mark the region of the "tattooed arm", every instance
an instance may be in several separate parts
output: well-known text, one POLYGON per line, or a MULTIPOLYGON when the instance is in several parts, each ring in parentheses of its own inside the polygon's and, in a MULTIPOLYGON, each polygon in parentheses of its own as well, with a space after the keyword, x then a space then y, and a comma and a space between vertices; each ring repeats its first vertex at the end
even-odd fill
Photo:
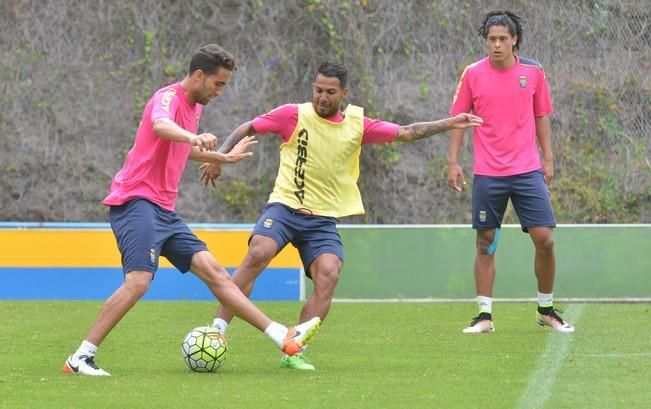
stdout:
POLYGON ((420 122, 402 126, 398 129, 398 134, 395 139, 396 141, 411 142, 453 129, 463 129, 478 126, 484 123, 482 119, 474 115, 467 113, 462 113, 455 116, 431 122, 420 122))
MULTIPOLYGON (((249 121, 242 124, 231 133, 220 147, 216 153, 213 152, 213 155, 228 155, 229 153, 249 155, 242 152, 247 152, 248 148, 244 148, 255 140, 251 137, 256 134, 252 124, 253 121, 249 121)), ((203 171, 199 179, 207 186, 210 182, 214 188, 216 185, 216 180, 221 173, 221 163, 218 161, 208 161, 199 167, 203 171)))

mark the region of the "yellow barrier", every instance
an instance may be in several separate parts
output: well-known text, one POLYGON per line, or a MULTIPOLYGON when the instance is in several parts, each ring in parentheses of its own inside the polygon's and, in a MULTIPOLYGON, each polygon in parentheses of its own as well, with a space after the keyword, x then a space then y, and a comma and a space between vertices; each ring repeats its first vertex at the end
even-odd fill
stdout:
MULTIPOLYGON (((27 229, 23 230, 0 230, 0 267, 117 267, 121 265, 120 256, 112 231, 108 229, 89 230, 57 229, 27 229)), ((223 267, 237 267, 247 252, 247 243, 250 231, 227 231, 192 229, 199 238, 205 242, 212 253, 223 267)), ((270 267, 300 267, 301 263, 296 249, 289 244, 271 263, 270 267)), ((171 267, 165 258, 160 257, 160 267, 171 267)))

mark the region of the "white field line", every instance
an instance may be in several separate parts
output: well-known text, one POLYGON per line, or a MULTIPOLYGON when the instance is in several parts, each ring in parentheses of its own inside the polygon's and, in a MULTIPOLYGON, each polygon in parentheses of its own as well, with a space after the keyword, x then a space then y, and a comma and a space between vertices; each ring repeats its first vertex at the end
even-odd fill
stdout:
MULTIPOLYGON (((378 229, 402 229, 406 230, 411 229, 436 229, 465 228, 469 229, 473 226, 470 224, 390 224, 383 224, 379 225, 375 224, 340 224, 337 226, 347 229, 365 229, 369 228, 378 229)), ((651 224, 557 224, 557 228, 632 228, 647 228, 651 227, 651 224)), ((519 229, 522 227, 518 224, 504 224, 500 227, 511 229, 519 229)))
MULTIPOLYGON (((103 222, 94 223, 74 222, 32 222, 2 221, 0 224, 0 229, 50 229, 54 230, 87 229, 102 229, 110 230, 110 224, 103 222)), ((471 224, 339 224, 337 228, 352 229, 402 229, 406 230, 413 229, 443 229, 458 228, 471 229, 471 224)), ((239 224, 233 223, 188 223, 189 227, 193 230, 237 230, 250 231, 254 226, 254 224, 243 223, 239 224)), ((628 228, 650 228, 651 224, 647 223, 641 223, 639 224, 558 224, 556 228, 619 228, 623 227, 628 228)), ((511 229, 520 229, 520 224, 505 224, 501 227, 511 229)))
MULTIPOLYGON (((351 303, 453 303, 460 302, 464 303, 471 302, 476 302, 476 298, 335 298, 332 302, 351 303)), ((647 303, 651 303, 651 298, 645 297, 600 298, 556 298, 555 296, 554 301, 558 303, 647 303)), ((537 298, 494 298, 492 302, 536 302, 537 298)))
POLYGON ((616 352, 612 353, 578 353, 571 355, 579 357, 596 358, 614 358, 619 359, 628 358, 651 357, 651 352, 633 352, 629 353, 623 352, 616 352))
MULTIPOLYGON (((537 366, 530 375, 527 387, 520 399, 516 409, 537 409, 544 408, 546 401, 551 397, 555 381, 568 353, 572 339, 572 334, 552 333, 549 337, 545 351, 540 357, 537 366)), ((574 304, 565 310, 563 317, 568 322, 574 325, 578 322, 584 308, 585 304, 574 304)))

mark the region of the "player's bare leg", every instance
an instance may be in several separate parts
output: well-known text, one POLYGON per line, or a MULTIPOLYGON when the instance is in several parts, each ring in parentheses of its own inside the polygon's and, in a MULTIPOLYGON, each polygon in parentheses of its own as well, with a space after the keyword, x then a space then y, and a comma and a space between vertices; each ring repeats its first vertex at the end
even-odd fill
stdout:
POLYGON ((324 320, 328 313, 332 302, 342 266, 341 261, 337 255, 326 253, 318 256, 312 263, 310 267, 310 272, 314 286, 312 293, 303 306, 300 316, 300 322, 304 322, 315 316, 317 316, 324 320))
POLYGON ((546 227, 531 227, 528 230, 535 247, 535 252, 534 269, 538 285, 538 291, 542 293, 552 293, 554 287, 555 271, 556 263, 554 251, 554 241, 552 228, 546 227))
POLYGON ((66 360, 63 369, 64 373, 97 376, 110 376, 110 374, 97 366, 94 361, 95 352, 109 333, 125 315, 147 291, 153 277, 152 272, 142 271, 133 271, 126 274, 123 284, 105 301, 101 308, 97 318, 85 340, 77 351, 66 360))
POLYGON ((488 252, 497 234, 495 229, 486 230, 476 229, 476 254, 474 268, 476 291, 480 306, 480 310, 478 315, 472 319, 471 324, 462 331, 465 333, 480 333, 493 332, 494 328, 492 320, 492 293, 496 273, 495 262, 495 255, 494 251, 488 252))
POLYGON ((493 287, 496 273, 495 262, 495 253, 489 254, 488 250, 492 243, 495 237, 495 229, 490 230, 477 230, 476 241, 476 254, 474 268, 476 291, 477 295, 492 297, 493 287))
POLYGON ((553 294, 556 263, 554 251, 554 246, 553 229, 550 227, 531 227, 528 230, 535 247, 534 269, 537 280, 538 288, 538 308, 536 317, 536 321, 539 325, 551 327, 554 331, 566 333, 570 333, 574 332, 574 327, 570 324, 564 321, 553 306, 553 294))
POLYGON ((203 251, 195 254, 192 259, 191 271, 204 281, 213 293, 219 299, 221 303, 227 305, 233 313, 257 328, 263 332, 272 321, 257 308, 250 301, 230 278, 227 272, 208 251, 203 251))
MULTIPOLYGON (((231 278, 232 282, 248 297, 252 291, 254 283, 261 272, 266 268, 278 251, 276 243, 273 239, 260 235, 254 235, 250 241, 248 251, 242 263, 236 270, 231 278)), ((233 319, 234 315, 233 311, 225 306, 221 303, 218 307, 216 317, 222 320, 227 324, 233 319)), ((226 329, 221 327, 222 333, 226 329)))
POLYGON ((101 308, 97 318, 86 339, 88 341, 99 347, 104 339, 115 326, 147 291, 153 278, 153 273, 145 271, 133 271, 126 274, 123 283, 104 303, 101 308))
MULTIPOLYGON (((305 303, 301 311, 299 319, 303 323, 308 321, 311 317, 318 316, 324 320, 330 309, 336 287, 342 266, 341 260, 336 254, 325 253, 318 256, 309 267, 310 273, 314 286, 312 293, 305 303)), ((310 371, 315 370, 315 366, 307 360, 303 354, 298 354, 290 357, 286 356, 281 359, 281 368, 310 371)))
POLYGON ((312 339, 318 330, 320 323, 320 319, 316 317, 300 326, 288 328, 269 319, 263 312, 258 309, 230 278, 227 272, 208 251, 202 251, 195 254, 192 259, 191 269, 201 280, 205 282, 222 304, 235 315, 249 323, 265 333, 268 337, 274 341, 279 348, 289 355, 294 355, 300 352, 312 339))

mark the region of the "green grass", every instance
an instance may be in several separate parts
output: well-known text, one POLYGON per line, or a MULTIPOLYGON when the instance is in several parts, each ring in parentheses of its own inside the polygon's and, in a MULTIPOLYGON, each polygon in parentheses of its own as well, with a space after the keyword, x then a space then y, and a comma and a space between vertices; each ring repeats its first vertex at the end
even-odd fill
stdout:
MULTIPOLYGON (((648 408, 651 397, 648 378, 651 373, 651 306, 647 304, 580 304, 562 306, 568 311, 578 312, 577 331, 574 335, 553 334, 534 325, 534 305, 521 303, 498 303, 494 306, 496 333, 481 335, 463 335, 460 331, 476 311, 471 303, 336 304, 307 356, 318 368, 313 374, 279 369, 280 354, 266 337, 240 321, 234 321, 227 335, 232 348, 226 365, 215 374, 190 373, 180 358, 180 343, 189 329, 210 322, 214 304, 199 302, 141 302, 127 315, 101 347, 96 361, 114 376, 103 378, 65 376, 59 371, 65 359, 77 347, 96 316, 99 302, 28 302, 0 301, 0 408, 287 408, 541 408, 627 408, 648 408), (549 353, 548 345, 564 354, 549 353)), ((273 318, 291 324, 298 316, 299 303, 258 303, 273 318)))

